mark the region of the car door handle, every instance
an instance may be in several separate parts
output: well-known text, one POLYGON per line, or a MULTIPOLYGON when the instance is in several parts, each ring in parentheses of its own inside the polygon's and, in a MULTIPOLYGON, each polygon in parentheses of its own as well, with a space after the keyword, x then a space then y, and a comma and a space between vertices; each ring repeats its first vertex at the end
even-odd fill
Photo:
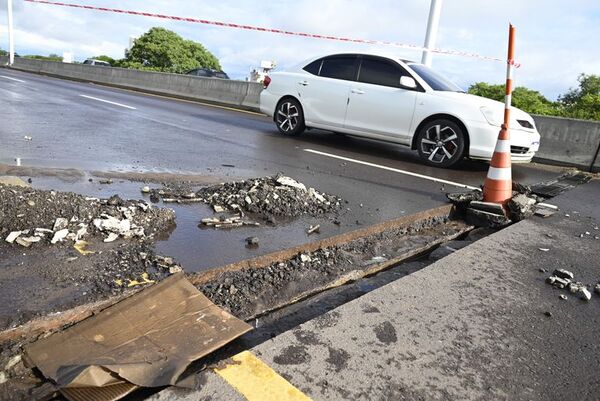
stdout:
POLYGON ((306 81, 301 81, 297 83, 303 86, 307 86, 308 84, 308 82, 306 81))
POLYGON ((364 94, 365 92, 363 90, 357 89, 351 89, 351 93, 360 94, 364 94))

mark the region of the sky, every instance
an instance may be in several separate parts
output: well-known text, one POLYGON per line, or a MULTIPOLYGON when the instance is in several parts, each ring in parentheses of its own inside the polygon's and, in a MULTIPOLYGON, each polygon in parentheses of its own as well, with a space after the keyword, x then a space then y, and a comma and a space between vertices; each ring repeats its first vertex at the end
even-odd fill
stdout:
MULTIPOLYGON (((576 85, 579 73, 600 74, 600 0, 444 0, 442 10, 436 47, 469 52, 506 59, 508 23, 512 22, 517 29, 516 59, 523 65, 515 72, 515 84, 537 90, 552 100, 576 85)), ((121 59, 131 36, 139 36, 153 26, 160 26, 174 31, 185 38, 200 42, 219 59, 224 70, 233 78, 243 79, 263 60, 275 60, 279 71, 314 56, 343 51, 380 51, 419 61, 421 52, 396 47, 367 45, 249 31, 153 18, 54 6, 13 0, 16 52, 22 55, 73 52, 76 61, 102 54, 121 59)), ((194 0, 120 0, 63 0, 67 2, 229 22, 326 35, 423 45, 430 4, 430 0, 271 0, 267 1, 233 0, 206 1, 194 0)), ((433 67, 466 89, 474 82, 504 83, 506 71, 504 63, 450 55, 433 55, 433 67)), ((0 0, 0 49, 8 49, 6 9, 6 0, 0 0)))

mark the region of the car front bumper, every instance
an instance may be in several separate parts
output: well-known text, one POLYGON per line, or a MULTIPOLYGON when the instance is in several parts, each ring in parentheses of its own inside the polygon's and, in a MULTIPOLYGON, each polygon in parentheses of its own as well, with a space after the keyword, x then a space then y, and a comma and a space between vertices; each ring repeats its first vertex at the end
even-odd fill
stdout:
MULTIPOLYGON (((468 125, 470 144, 469 149, 469 157, 473 159, 484 160, 491 160, 497 141, 500 128, 483 122, 470 122, 468 125)), ((540 142, 540 134, 535 130, 525 130, 509 128, 511 149, 511 159, 513 163, 526 163, 530 162, 539 148, 540 142)))

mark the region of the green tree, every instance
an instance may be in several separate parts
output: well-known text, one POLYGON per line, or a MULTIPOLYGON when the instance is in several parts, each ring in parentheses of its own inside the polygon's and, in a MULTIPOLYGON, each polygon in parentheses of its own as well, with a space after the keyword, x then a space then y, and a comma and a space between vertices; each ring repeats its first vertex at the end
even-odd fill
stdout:
POLYGON ((0 56, 4 56, 8 55, 8 52, 4 50, 0 49, 0 56))
POLYGON ((572 88, 566 93, 560 96, 558 100, 562 110, 562 114, 567 117, 583 119, 587 119, 600 121, 600 76, 591 74, 587 75, 582 73, 578 78, 579 88, 572 88))
MULTIPOLYGON (((537 91, 529 89, 525 87, 517 87, 513 90, 512 99, 512 105, 529 113, 544 115, 556 115, 558 112, 557 104, 549 100, 537 91)), ((505 91, 505 86, 501 84, 494 85, 482 82, 471 85, 468 90, 468 93, 500 101, 504 101, 505 91)))
POLYGON ((128 53, 126 58, 118 63, 122 67, 129 68, 144 69, 167 72, 178 73, 184 73, 195 68, 206 68, 221 69, 218 59, 199 43, 184 39, 175 33, 166 29, 157 27, 153 27, 146 33, 136 40, 132 48, 128 53))
POLYGON ((37 55, 28 55, 22 56, 25 58, 35 59, 40 60, 51 61, 62 62, 62 57, 56 54, 51 54, 47 56, 37 55))

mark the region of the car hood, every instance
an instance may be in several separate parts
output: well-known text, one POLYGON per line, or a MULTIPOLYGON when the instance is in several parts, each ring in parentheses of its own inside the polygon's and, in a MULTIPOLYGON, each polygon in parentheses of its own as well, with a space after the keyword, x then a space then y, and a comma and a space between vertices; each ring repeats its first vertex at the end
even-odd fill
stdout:
MULTIPOLYGON (((484 106, 494 110, 503 115, 504 103, 491 99, 466 93, 460 92, 438 91, 434 91, 435 96, 438 96, 473 106, 479 108, 484 106)), ((511 113, 512 120, 520 119, 524 119, 534 124, 534 120, 529 114, 522 110, 512 106, 511 113)))

